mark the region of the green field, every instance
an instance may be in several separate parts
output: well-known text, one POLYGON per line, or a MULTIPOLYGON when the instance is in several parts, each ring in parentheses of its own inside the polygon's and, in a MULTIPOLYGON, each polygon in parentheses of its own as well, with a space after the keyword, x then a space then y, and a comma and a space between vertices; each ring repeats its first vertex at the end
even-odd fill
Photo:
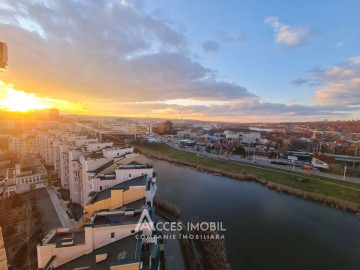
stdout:
MULTIPOLYGON (((151 155, 153 157, 167 160, 183 162, 190 166, 207 168, 213 171, 226 172, 245 175, 256 177, 302 191, 305 193, 312 193, 341 200, 347 202, 356 204, 356 207, 360 207, 360 191, 348 189, 347 187, 351 188, 360 189, 360 184, 353 183, 324 177, 314 176, 307 174, 269 167, 263 166, 256 164, 250 164, 255 167, 248 167, 248 163, 233 161, 229 162, 218 159, 213 159, 201 156, 198 156, 194 153, 178 150, 164 144, 142 142, 134 144, 135 147, 145 154, 151 155), (325 183, 316 181, 315 179, 326 181, 325 183), (340 187, 333 184, 338 184, 345 187, 340 187), (276 171, 269 171, 265 169, 270 169, 276 171), (289 175, 288 173, 296 174, 294 175, 289 175), (307 177, 310 177, 314 179, 308 179, 307 177)), ((323 198, 319 198, 319 200, 323 200, 323 198)))

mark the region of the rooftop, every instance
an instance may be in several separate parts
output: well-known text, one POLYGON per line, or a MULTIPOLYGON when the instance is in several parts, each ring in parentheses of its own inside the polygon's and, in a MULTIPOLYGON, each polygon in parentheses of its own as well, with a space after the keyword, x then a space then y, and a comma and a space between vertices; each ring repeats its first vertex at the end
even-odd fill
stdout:
POLYGON ((114 175, 115 170, 118 169, 123 169, 144 168, 152 168, 152 165, 148 163, 149 164, 142 163, 135 160, 136 158, 138 158, 133 155, 129 154, 129 155, 120 156, 113 159, 107 163, 92 171, 90 171, 91 173, 109 175, 114 175))
POLYGON ((94 220, 93 222, 94 226, 111 225, 117 225, 130 224, 134 224, 138 222, 140 217, 141 213, 135 213, 132 215, 126 215, 124 211, 120 213, 111 214, 105 215, 96 215, 94 220))
POLYGON ((116 185, 110 188, 100 191, 96 193, 91 201, 92 205, 93 204, 99 201, 107 199, 111 197, 111 190, 118 189, 122 189, 126 190, 129 189, 130 186, 145 186, 147 177, 148 176, 144 175, 126 181, 116 185))
POLYGON ((95 250, 91 253, 80 257, 56 268, 55 269, 63 270, 80 268, 85 267, 90 267, 87 269, 110 269, 110 266, 114 264, 125 264, 140 260, 142 240, 138 240, 132 235, 95 250), (100 262, 96 263, 96 254, 107 254, 107 258, 100 262))
MULTIPOLYGON (((89 154, 84 155, 84 157, 89 158, 95 159, 102 158, 103 156, 103 151, 101 150, 94 152, 87 153, 89 154)), ((86 150, 85 147, 84 150, 86 150)))
POLYGON ((8 169, 8 176, 7 174, 8 179, 12 179, 16 177, 23 177, 35 174, 46 174, 47 172, 43 165, 39 165, 25 166, 21 165, 20 168, 20 174, 16 174, 16 170, 17 169, 13 168, 8 169))
POLYGON ((61 233, 56 233, 47 244, 56 244, 56 247, 61 247, 63 242, 72 240, 73 242, 72 246, 73 245, 85 244, 85 231, 81 230, 83 231, 72 231, 61 233))
POLYGON ((119 164, 117 165, 117 169, 125 169, 142 168, 153 168, 152 164, 148 163, 146 164, 138 162, 134 160, 134 161, 131 162, 127 164, 119 164))

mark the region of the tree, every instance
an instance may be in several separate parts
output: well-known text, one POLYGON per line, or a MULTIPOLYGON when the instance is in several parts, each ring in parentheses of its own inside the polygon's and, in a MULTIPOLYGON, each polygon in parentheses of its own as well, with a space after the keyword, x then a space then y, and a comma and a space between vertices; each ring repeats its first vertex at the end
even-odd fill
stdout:
POLYGON ((268 156, 270 158, 276 158, 277 156, 277 154, 273 151, 271 151, 268 156))
POLYGON ((246 149, 245 151, 244 147, 240 146, 238 146, 234 149, 233 153, 237 155, 246 155, 246 149))

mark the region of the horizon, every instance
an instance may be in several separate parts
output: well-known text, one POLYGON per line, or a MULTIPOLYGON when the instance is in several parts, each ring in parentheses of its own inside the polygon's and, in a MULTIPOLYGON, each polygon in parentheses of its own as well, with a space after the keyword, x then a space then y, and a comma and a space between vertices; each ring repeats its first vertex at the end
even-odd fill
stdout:
MULTIPOLYGON (((356 122, 360 121, 360 119, 348 119, 344 120, 334 119, 328 119, 308 121, 290 121, 270 122, 272 121, 266 122, 232 122, 228 121, 206 120, 194 119, 190 118, 186 118, 178 119, 180 118, 162 117, 149 117, 131 116, 113 115, 109 115, 93 114, 95 115, 87 114, 81 114, 67 113, 63 114, 60 112, 59 116, 66 117, 100 117, 115 118, 138 119, 158 120, 183 121, 195 121, 204 123, 208 122, 209 123, 221 123, 228 124, 251 125, 261 125, 259 124, 265 125, 270 124, 268 125, 275 124, 286 124, 288 123, 293 124, 297 124, 322 122, 356 122)), ((21 119, 27 115, 31 115, 33 113, 44 113, 51 109, 58 109, 54 107, 50 107, 43 109, 32 109, 25 111, 11 111, 0 108, 0 112, 5 112, 8 114, 17 114, 17 116, 22 114, 21 119)), ((38 119, 34 119, 35 122, 37 120, 42 121, 44 120, 38 119)), ((61 121, 65 121, 68 119, 63 119, 61 121)), ((10 120, 17 120, 15 119, 7 119, 10 120)))

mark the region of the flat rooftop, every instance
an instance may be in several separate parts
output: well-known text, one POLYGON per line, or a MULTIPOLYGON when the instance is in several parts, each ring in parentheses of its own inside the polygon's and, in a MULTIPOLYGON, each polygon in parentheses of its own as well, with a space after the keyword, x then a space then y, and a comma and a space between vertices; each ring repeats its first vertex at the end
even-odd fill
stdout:
POLYGON ((120 213, 116 214, 100 215, 95 216, 95 218, 93 222, 94 226, 110 225, 115 225, 132 224, 137 223, 139 220, 141 213, 134 213, 134 215, 125 215, 125 213, 120 213))
POLYGON ((100 201, 107 199, 111 197, 111 190, 118 189, 122 189, 126 190, 130 188, 128 187, 135 186, 145 186, 146 184, 146 180, 147 176, 145 175, 144 175, 126 181, 113 186, 113 187, 100 191, 94 196, 94 199, 89 203, 93 204, 100 201))
POLYGON ((16 174, 15 168, 12 168, 8 169, 8 179, 12 179, 16 177, 24 177, 35 174, 46 174, 47 172, 43 165, 37 165, 27 166, 21 165, 20 168, 20 174, 16 174))
MULTIPOLYGON (((103 156, 103 151, 101 150, 94 152, 87 153, 89 154, 87 154, 83 156, 87 158, 92 158, 96 159, 104 157, 103 156)), ((85 151, 86 150, 85 148, 87 147, 84 147, 85 151)))
POLYGON ((126 153, 125 155, 118 157, 116 157, 107 163, 92 171, 91 170, 92 173, 101 174, 113 174, 118 167, 121 166, 133 166, 131 167, 138 166, 149 166, 146 164, 140 163, 134 160, 137 157, 133 156, 126 156, 126 153))
POLYGON ((73 245, 76 245, 85 244, 85 231, 69 231, 71 232, 59 233, 55 234, 52 239, 47 243, 50 244, 56 244, 56 247, 61 247, 62 245, 62 241, 65 239, 72 239, 73 241, 73 245))
POLYGON ((63 265, 56 268, 55 269, 63 270, 76 269, 76 268, 89 267, 89 269, 100 269, 98 270, 106 269, 110 269, 111 264, 122 263, 127 263, 127 262, 139 259, 137 255, 141 250, 141 240, 137 240, 134 235, 127 237, 95 250, 91 253, 87 255, 84 255, 63 265), (103 261, 96 263, 96 254, 104 254, 105 252, 107 255, 107 259, 103 261))
POLYGON ((134 161, 131 162, 127 164, 121 164, 117 165, 117 169, 126 169, 143 168, 153 168, 153 165, 149 163, 146 164, 138 162, 134 160, 134 161))
POLYGON ((130 203, 126 204, 122 207, 120 208, 133 209, 140 209, 144 204, 145 206, 146 197, 143 198, 138 200, 130 203))

